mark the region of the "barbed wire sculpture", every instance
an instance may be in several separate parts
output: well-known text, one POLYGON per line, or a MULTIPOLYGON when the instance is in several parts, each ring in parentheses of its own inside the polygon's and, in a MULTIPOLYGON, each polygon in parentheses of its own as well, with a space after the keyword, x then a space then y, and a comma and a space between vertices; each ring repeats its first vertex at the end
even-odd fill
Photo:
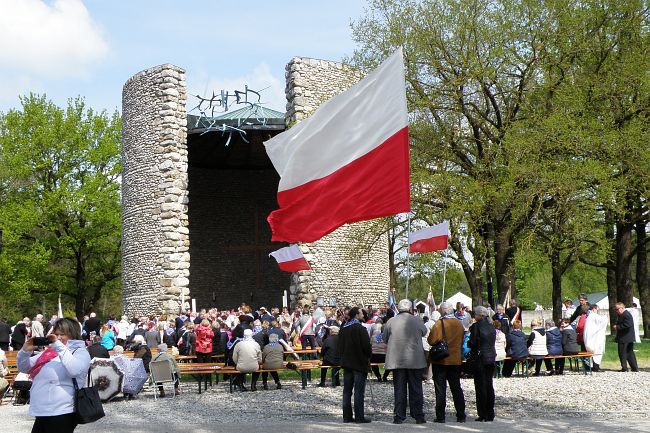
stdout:
POLYGON ((266 125, 266 118, 263 116, 259 116, 263 103, 261 100, 261 92, 269 88, 268 87, 258 91, 252 90, 246 84, 243 91, 239 90, 228 91, 223 89, 218 93, 213 92, 211 98, 206 98, 199 95, 194 95, 198 100, 198 104, 188 112, 198 112, 198 116, 193 128, 196 128, 203 123, 207 125, 201 135, 214 131, 221 131, 223 136, 228 133, 228 138, 225 145, 228 146, 234 133, 238 133, 244 142, 250 143, 246 136, 246 131, 241 128, 244 125, 249 125, 253 124, 250 120, 255 120, 257 124, 266 125), (232 106, 243 105, 250 107, 248 115, 244 118, 238 118, 236 126, 228 125, 224 123, 218 124, 217 116, 228 111, 232 106))

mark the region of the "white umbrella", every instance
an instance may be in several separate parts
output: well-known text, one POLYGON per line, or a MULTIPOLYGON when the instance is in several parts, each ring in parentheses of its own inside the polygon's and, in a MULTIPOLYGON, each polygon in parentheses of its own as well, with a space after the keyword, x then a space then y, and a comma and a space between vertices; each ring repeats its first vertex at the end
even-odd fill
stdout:
POLYGON ((124 374, 116 365, 113 361, 114 360, 95 358, 91 360, 90 367, 90 373, 93 384, 98 388, 100 399, 106 402, 118 395, 122 390, 124 374))
POLYGON ((122 390, 125 394, 137 395, 142 390, 143 386, 148 380, 148 375, 145 370, 142 359, 138 358, 129 358, 122 356, 120 356, 113 358, 116 365, 121 369, 124 374, 124 380, 122 390))

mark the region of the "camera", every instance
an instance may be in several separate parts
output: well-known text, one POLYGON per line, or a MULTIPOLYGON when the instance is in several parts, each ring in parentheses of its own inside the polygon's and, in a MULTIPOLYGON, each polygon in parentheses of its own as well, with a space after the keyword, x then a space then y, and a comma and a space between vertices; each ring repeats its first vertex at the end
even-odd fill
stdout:
POLYGON ((33 340, 33 344, 36 346, 46 346, 50 344, 51 342, 48 338, 44 337, 34 337, 33 340))

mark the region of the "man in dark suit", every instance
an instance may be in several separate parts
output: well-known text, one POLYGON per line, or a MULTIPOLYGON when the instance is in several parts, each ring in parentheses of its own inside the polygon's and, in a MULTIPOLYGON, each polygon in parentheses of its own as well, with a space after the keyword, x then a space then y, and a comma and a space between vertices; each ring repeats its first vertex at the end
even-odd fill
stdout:
POLYGON ((616 312, 618 316, 617 322, 615 326, 616 334, 616 339, 618 343, 618 353, 621 366, 621 371, 626 372, 628 368, 627 364, 629 363, 631 370, 635 372, 638 371, 638 367, 635 355, 633 349, 635 339, 634 324, 631 313, 625 309, 625 304, 619 302, 616 305, 616 312))
POLYGON ((96 317, 96 313, 92 312, 90 315, 89 319, 85 321, 84 328, 85 332, 90 340, 91 333, 94 331, 95 335, 100 335, 101 323, 96 317))
POLYGON ((372 421, 364 416, 364 405, 366 378, 369 367, 369 362, 372 352, 369 334, 366 329, 360 322, 364 316, 363 311, 357 307, 352 307, 348 313, 348 320, 343 326, 339 333, 338 352, 341 360, 340 364, 344 371, 343 401, 342 405, 344 422, 367 423, 372 421), (353 419, 352 396, 354 389, 354 417, 353 419))

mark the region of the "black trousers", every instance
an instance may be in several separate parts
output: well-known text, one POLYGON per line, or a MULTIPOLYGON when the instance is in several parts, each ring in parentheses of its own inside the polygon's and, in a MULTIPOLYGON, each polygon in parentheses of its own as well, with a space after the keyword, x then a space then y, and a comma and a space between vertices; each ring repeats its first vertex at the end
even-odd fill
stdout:
POLYGON ((394 417, 403 421, 406 417, 407 391, 408 389, 408 399, 410 415, 416 419, 424 419, 423 406, 424 399, 423 396, 422 379, 423 369, 396 369, 392 370, 393 376, 394 398, 394 417))
POLYGON ((0 350, 7 351, 9 351, 9 342, 1 342, 0 345, 0 350))
POLYGON ((364 406, 366 379, 367 373, 361 371, 344 368, 344 373, 343 396, 342 400, 343 418, 346 421, 353 420, 352 395, 354 391, 354 419, 360 420, 365 418, 364 406))
POLYGON ((618 343, 618 353, 621 366, 622 370, 627 371, 628 369, 628 362, 632 371, 638 371, 638 367, 636 358, 633 350, 634 342, 628 343, 618 343))
MULTIPOLYGON (((274 371, 270 372, 270 373, 275 383, 280 383, 280 381, 278 373, 274 371)), ((260 375, 260 373, 258 372, 253 372, 252 375, 252 384, 256 384, 260 375)), ((269 372, 261 372, 262 378, 262 382, 263 384, 267 384, 269 372)))
POLYGON ((328 370, 331 369, 332 371, 331 377, 332 379, 332 387, 338 386, 340 385, 340 381, 339 372, 340 368, 338 367, 332 367, 328 368, 321 368, 321 378, 320 383, 324 385, 325 384, 328 370))
POLYGON ((196 358, 195 362, 200 363, 210 363, 211 361, 211 353, 208 353, 196 352, 196 358))
POLYGON ((72 433, 77 426, 76 415, 73 413, 68 414, 53 416, 36 417, 32 430, 32 433, 72 433))
POLYGON ((493 385, 493 377, 495 368, 495 364, 488 364, 486 365, 479 362, 474 375, 474 382, 475 386, 477 410, 479 418, 490 420, 494 419, 495 415, 494 411, 495 395, 493 385))
POLYGON ((435 391, 436 402, 435 407, 436 419, 441 420, 445 420, 446 402, 446 396, 447 382, 449 385, 453 398, 457 419, 463 419, 466 417, 465 410, 465 404, 464 395, 461 387, 460 378, 461 366, 453 365, 445 365, 433 364, 432 369, 435 391))

